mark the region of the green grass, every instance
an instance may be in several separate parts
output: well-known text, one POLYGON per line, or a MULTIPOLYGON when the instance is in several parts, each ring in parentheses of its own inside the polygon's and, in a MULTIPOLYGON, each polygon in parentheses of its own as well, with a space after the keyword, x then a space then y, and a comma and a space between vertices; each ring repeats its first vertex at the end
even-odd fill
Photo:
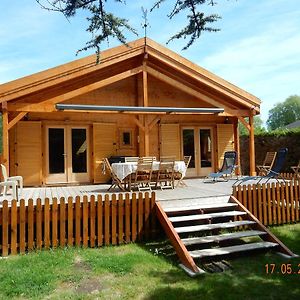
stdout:
MULTIPOLYGON (((277 273, 278 268, 274 274, 266 274, 265 267, 267 263, 275 263, 278 267, 283 263, 291 263, 294 269, 300 270, 300 258, 286 260, 278 255, 269 253, 235 259, 231 261, 233 269, 222 273, 207 274, 196 278, 190 278, 182 270, 178 268, 176 259, 165 255, 163 248, 155 249, 163 244, 131 244, 117 247, 106 247, 99 249, 83 249, 79 248, 61 249, 50 251, 41 251, 24 255, 12 256, 7 259, 0 260, 0 299, 169 299, 289 299, 300 299, 300 274, 285 275, 277 273)), ((296 253, 300 254, 300 224, 273 228, 274 233, 280 238, 296 253)))

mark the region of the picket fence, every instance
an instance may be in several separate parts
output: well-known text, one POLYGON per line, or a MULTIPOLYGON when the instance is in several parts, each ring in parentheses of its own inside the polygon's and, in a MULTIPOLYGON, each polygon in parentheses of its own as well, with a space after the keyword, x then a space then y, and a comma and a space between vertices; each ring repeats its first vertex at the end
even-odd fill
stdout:
POLYGON ((154 236, 156 229, 156 220, 155 213, 152 213, 155 205, 155 194, 131 193, 133 194, 121 194, 91 196, 84 196, 82 201, 79 196, 75 198, 45 199, 46 200, 37 199, 36 204, 31 198, 26 204, 24 200, 17 201, 13 200, 10 205, 7 200, 3 201, 0 211, 1 256, 6 256, 10 254, 24 253, 36 249, 62 247, 69 246, 100 247, 104 245, 113 245, 140 241, 154 236))
POLYGON ((294 179, 292 181, 262 184, 242 185, 233 187, 233 195, 252 213, 265 225, 278 225, 299 222, 300 198, 300 179, 294 179))

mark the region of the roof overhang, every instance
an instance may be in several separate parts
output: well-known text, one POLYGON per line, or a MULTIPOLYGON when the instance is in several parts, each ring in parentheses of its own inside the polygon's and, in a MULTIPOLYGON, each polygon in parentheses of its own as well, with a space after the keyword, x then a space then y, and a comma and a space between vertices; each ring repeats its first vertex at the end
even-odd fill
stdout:
POLYGON ((71 111, 90 112, 113 113, 117 113, 140 114, 191 114, 189 115, 198 114, 218 114, 224 112, 224 108, 193 108, 171 107, 149 107, 127 106, 106 106, 92 105, 70 104, 56 104, 56 109, 60 111, 71 111))

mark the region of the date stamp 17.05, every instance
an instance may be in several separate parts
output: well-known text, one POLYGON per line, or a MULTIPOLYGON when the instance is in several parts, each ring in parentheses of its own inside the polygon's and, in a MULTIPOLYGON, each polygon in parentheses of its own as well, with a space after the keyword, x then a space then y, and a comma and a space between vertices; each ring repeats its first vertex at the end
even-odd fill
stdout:
POLYGON ((280 274, 285 275, 296 274, 300 275, 300 262, 298 265, 294 265, 290 263, 282 263, 278 264, 272 263, 268 263, 266 264, 265 265, 265 270, 266 274, 280 274))

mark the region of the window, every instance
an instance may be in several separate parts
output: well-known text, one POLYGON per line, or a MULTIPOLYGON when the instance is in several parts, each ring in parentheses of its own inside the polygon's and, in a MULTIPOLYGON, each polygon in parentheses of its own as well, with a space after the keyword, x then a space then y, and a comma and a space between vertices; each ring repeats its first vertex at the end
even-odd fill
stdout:
POLYGON ((133 146, 133 129, 123 128, 121 129, 120 130, 120 135, 119 133, 120 141, 120 148, 132 148, 133 146))

